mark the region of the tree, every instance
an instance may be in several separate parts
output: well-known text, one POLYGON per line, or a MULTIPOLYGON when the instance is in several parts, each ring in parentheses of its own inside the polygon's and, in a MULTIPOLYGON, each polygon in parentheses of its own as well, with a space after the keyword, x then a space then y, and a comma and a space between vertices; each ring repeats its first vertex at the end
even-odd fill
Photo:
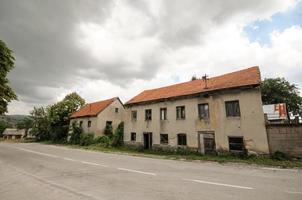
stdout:
POLYGON ((17 129, 25 129, 25 136, 23 137, 26 137, 28 133, 28 130, 33 127, 33 119, 31 117, 27 117, 23 119, 18 121, 16 125, 17 129))
POLYGON ((30 113, 33 120, 32 128, 30 132, 33 135, 39 140, 49 140, 50 138, 49 122, 48 118, 47 109, 43 107, 39 107, 39 108, 34 107, 34 110, 30 113))
POLYGON ((261 86, 262 100, 264 104, 286 103, 289 111, 293 112, 295 114, 301 113, 302 111, 302 98, 300 95, 299 90, 295 84, 292 84, 284 79, 285 78, 269 78, 262 81, 261 86))
POLYGON ((49 107, 48 112, 49 122, 51 135, 51 139, 55 141, 64 141, 64 143, 67 139, 70 121, 70 117, 72 113, 76 111, 85 104, 85 100, 76 93, 75 92, 65 96, 65 98, 61 101, 54 104, 49 107))
POLYGON ((11 51, 1 39, 0 42, 0 114, 3 114, 7 112, 7 104, 13 100, 17 100, 17 96, 10 86, 9 85, 9 81, 7 77, 8 72, 14 68, 14 58, 11 51))

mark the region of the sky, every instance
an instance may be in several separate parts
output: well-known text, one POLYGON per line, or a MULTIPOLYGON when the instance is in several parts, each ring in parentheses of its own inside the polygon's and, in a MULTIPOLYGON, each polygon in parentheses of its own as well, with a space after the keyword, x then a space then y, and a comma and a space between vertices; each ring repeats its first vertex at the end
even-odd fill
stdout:
POLYGON ((15 69, 9 73, 10 84, 20 99, 9 104, 9 114, 27 114, 36 106, 46 106, 62 99, 65 95, 74 91, 78 93, 88 102, 92 102, 117 96, 124 102, 146 89, 150 89, 190 80, 193 75, 200 77, 205 74, 211 77, 253 66, 259 66, 262 78, 284 77, 302 89, 302 2, 298 0, 223 0, 185 0, 128 0, 92 0, 88 1, 72 0, 25 0, 0 0, 0 37, 14 52, 15 60, 15 69))

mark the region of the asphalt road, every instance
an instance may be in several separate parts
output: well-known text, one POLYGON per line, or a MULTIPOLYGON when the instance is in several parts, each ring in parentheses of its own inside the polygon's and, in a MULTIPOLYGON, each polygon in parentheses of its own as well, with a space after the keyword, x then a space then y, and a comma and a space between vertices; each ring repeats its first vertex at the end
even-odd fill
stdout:
POLYGON ((236 200, 263 199, 267 200, 302 199, 302 170, 288 169, 278 169, 232 164, 222 165, 217 163, 205 162, 201 163, 156 159, 87 151, 33 143, 2 143, 0 145, 0 200, 44 200, 51 199, 55 200, 102 199, 126 199, 137 200, 160 199, 212 199, 236 200))

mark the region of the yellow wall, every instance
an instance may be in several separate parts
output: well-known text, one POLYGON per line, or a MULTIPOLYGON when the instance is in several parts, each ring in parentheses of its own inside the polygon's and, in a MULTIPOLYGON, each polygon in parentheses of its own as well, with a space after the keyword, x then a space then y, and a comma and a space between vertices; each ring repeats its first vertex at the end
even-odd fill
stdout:
POLYGON ((125 142, 130 143, 130 136, 131 132, 136 132, 136 138, 138 143, 143 143, 143 132, 153 132, 153 144, 160 144, 160 133, 169 134, 169 146, 177 146, 177 133, 187 133, 187 146, 189 147, 198 148, 198 131, 215 131, 215 141, 217 149, 227 151, 229 151, 228 136, 243 136, 246 146, 249 151, 254 151, 260 153, 269 153, 263 112, 262 107, 261 94, 259 88, 253 88, 255 89, 241 90, 234 90, 231 92, 225 93, 227 92, 216 93, 207 98, 203 97, 183 99, 179 100, 173 100, 145 105, 137 105, 126 108, 125 113, 125 127, 124 138, 125 142), (225 101, 229 101, 231 100, 239 100, 241 115, 240 117, 226 117, 225 108, 225 101), (198 103, 209 103, 210 118, 207 122, 198 118, 198 103), (186 119, 182 120, 176 120, 176 106, 181 106, 185 105, 186 119), (167 120, 163 121, 160 120, 160 108, 167 107, 167 120), (145 109, 152 109, 152 120, 148 122, 145 119, 145 109), (137 110, 137 121, 131 121, 131 110, 137 110))

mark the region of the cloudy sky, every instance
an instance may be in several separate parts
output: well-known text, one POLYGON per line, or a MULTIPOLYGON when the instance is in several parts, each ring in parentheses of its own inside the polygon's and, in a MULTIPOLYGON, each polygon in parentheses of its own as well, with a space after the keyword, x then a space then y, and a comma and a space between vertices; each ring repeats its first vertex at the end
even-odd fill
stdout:
POLYGON ((12 86, 18 94, 19 101, 11 103, 9 107, 9 114, 26 114, 35 106, 41 106, 53 103, 72 91, 76 91, 89 102, 95 101, 119 95, 125 102, 142 90, 189 80, 194 75, 201 76, 206 73, 209 77, 255 65, 260 66, 263 78, 280 76, 284 77, 302 88, 302 2, 294 0, 213 0, 209 1, 197 0, 144 0, 112 0, 81 1, 77 0, 25 0, 0 0, 0 39, 6 42, 13 51, 16 59, 16 68, 8 75, 12 86))

